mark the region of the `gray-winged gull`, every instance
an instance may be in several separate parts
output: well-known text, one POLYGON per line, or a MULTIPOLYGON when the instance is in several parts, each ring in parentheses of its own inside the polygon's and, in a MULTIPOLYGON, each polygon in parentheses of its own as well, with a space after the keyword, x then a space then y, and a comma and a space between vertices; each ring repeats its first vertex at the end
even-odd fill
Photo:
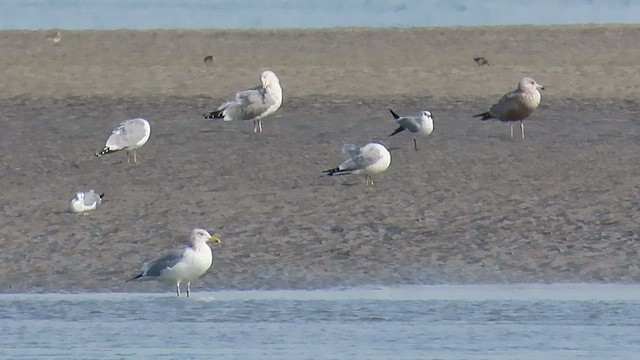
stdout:
POLYGON ((76 213, 80 213, 92 210, 96 208, 98 204, 100 204, 103 197, 104 197, 104 193, 100 194, 96 193, 92 188, 89 192, 78 192, 74 198, 70 201, 69 208, 71 212, 76 213))
POLYGON ((365 185, 375 185, 371 176, 383 172, 389 167, 391 160, 391 156, 388 150, 382 145, 378 143, 369 143, 363 146, 348 144, 343 145, 342 152, 350 158, 337 167, 323 171, 331 176, 351 174, 361 175, 365 176, 365 185))
MULTIPOLYGON (((524 138, 524 126, 523 122, 539 105, 541 98, 540 90, 544 90, 544 86, 540 85, 533 78, 524 77, 518 84, 517 89, 506 94, 497 103, 490 107, 490 111, 475 115, 473 117, 482 117, 481 120, 496 119, 506 122, 520 121, 521 138, 524 138)), ((513 139, 513 124, 511 124, 511 136, 513 139)))
POLYGON ((261 74, 260 80, 262 85, 254 88, 238 92, 233 100, 223 103, 217 110, 204 115, 206 119, 223 119, 224 121, 241 120, 254 120, 254 132, 262 132, 262 125, 261 120, 277 111, 280 107, 282 103, 282 90, 278 77, 271 71, 266 71, 261 74))
POLYGON ((148 141, 151 131, 150 125, 147 120, 140 118, 125 120, 115 129, 107 140, 104 149, 96 154, 96 156, 100 156, 122 150, 125 150, 127 154, 127 161, 130 162, 130 152, 133 152, 133 162, 137 164, 136 150, 144 145, 148 141))
POLYGON ((145 262, 141 268, 140 273, 126 281, 139 280, 159 280, 176 284, 176 291, 178 298, 180 295, 180 284, 187 281, 187 298, 190 294, 190 283, 205 273, 210 267, 212 263, 212 253, 211 249, 207 243, 209 241, 220 243, 221 242, 218 236, 209 234, 206 230, 197 228, 191 231, 189 245, 169 252, 162 257, 153 261, 145 262))
MULTIPOLYGON (((430 111, 422 111, 419 116, 410 116, 402 117, 396 114, 393 110, 389 109, 390 112, 399 126, 394 132, 389 135, 390 137, 399 133, 405 130, 425 137, 431 134, 434 128, 432 115, 430 111)), ((415 151, 418 151, 416 138, 414 135, 413 139, 415 151)))

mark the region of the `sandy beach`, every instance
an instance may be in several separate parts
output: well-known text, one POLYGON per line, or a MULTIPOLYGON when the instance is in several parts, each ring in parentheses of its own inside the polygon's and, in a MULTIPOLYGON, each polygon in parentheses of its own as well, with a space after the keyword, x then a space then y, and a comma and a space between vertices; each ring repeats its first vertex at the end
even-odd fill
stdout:
POLYGON ((213 244, 213 268, 192 286, 193 291, 224 289, 318 288, 363 285, 544 282, 640 282, 640 161, 640 67, 639 26, 584 26, 247 31, 63 31, 58 46, 47 40, 46 31, 0 31, 0 108, 2 159, 0 230, 0 292, 97 291, 172 291, 172 286, 159 283, 123 283, 145 262, 185 242, 191 229, 199 226, 220 234, 223 244, 213 244), (284 90, 283 108, 264 121, 264 134, 254 134, 252 122, 219 122, 201 118, 240 90, 258 85, 258 75, 267 68, 277 73, 284 90), (471 116, 485 111, 506 92, 513 89, 522 76, 530 76, 546 86, 539 109, 526 121, 527 138, 510 140, 508 123, 482 122, 471 116), (391 150, 392 161, 388 171, 376 177, 375 187, 365 187, 362 177, 321 177, 322 171, 342 162, 341 144, 380 141, 391 150), (149 120, 153 129, 150 140, 138 153, 138 165, 127 164, 124 152, 96 158, 110 132, 120 121, 138 116, 149 120), (427 138, 418 138, 420 151, 414 151, 410 133, 387 137, 396 127, 387 109, 414 115, 427 108, 435 115, 435 131, 427 138), (68 202, 77 191, 93 188, 106 194, 103 204, 85 216, 67 212, 68 202), (478 67, 472 57, 485 56, 491 65, 478 67), (207 54, 216 57, 211 67, 203 63, 207 54))

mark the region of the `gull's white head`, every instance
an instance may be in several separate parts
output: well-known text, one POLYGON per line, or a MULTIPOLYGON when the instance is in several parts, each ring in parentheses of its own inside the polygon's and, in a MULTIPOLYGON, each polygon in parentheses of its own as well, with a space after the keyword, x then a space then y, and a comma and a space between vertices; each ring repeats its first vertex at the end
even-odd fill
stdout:
POLYGON ((206 230, 198 228, 192 230, 190 237, 190 241, 194 244, 199 243, 205 243, 208 241, 219 243, 221 242, 220 238, 216 235, 210 235, 206 230))
POLYGON ((421 112, 421 117, 424 119, 422 120, 426 120, 428 119, 433 120, 432 113, 429 111, 425 110, 421 112))
POLYGON ((274 72, 270 71, 264 71, 261 75, 260 79, 263 88, 266 88, 272 84, 279 84, 279 79, 274 72))
POLYGON ((76 195, 76 199, 81 200, 85 199, 84 198, 84 193, 82 192, 78 192, 76 195))
POLYGON ((518 90, 522 91, 537 90, 544 90, 544 86, 543 86, 539 84, 533 79, 528 77, 523 77, 525 78, 522 78, 518 85, 518 90))

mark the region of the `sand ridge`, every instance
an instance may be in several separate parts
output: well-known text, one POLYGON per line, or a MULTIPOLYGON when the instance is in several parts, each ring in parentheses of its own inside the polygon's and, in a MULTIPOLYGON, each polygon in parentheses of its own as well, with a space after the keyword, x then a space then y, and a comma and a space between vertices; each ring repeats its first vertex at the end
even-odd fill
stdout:
POLYGON ((58 47, 46 41, 45 32, 0 31, 0 84, 2 164, 3 215, 0 219, 0 266, 2 291, 132 291, 171 290, 162 284, 123 284, 142 263, 183 242, 193 226, 220 233, 224 244, 214 250, 214 264, 210 272, 194 283, 194 290, 224 288, 304 288, 374 284, 603 281, 636 282, 640 277, 637 263, 640 177, 637 160, 639 127, 634 43, 639 26, 614 26, 457 28, 295 31, 65 31, 58 47), (286 98, 280 111, 264 121, 264 134, 254 135, 250 122, 207 122, 200 116, 239 89, 254 85, 263 68, 273 69, 281 79, 286 98), (471 118, 514 87, 524 72, 546 86, 540 107, 527 122, 527 138, 522 142, 509 140, 508 125, 471 118), (372 188, 364 187, 360 179, 322 177, 320 172, 341 160, 340 146, 347 142, 361 143, 379 139, 392 150, 392 164, 372 188), (131 117, 145 117, 152 123, 152 138, 138 153, 139 166, 129 166, 123 153, 99 159, 94 156, 116 123, 131 117), (414 150, 410 135, 385 138, 395 127, 387 108, 410 114, 426 108, 435 115, 435 131, 414 150), (66 213, 67 200, 84 187, 107 193, 99 209, 83 217, 66 213), (485 55, 492 65, 479 68, 471 57, 485 55), (202 59, 211 52, 217 63, 207 68, 202 59))

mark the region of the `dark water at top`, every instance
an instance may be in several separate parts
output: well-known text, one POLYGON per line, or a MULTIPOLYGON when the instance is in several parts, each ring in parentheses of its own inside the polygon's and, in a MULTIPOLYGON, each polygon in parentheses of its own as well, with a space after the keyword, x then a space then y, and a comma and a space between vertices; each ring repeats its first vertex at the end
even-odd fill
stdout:
POLYGON ((289 1, 285 0, 158 0, 154 1, 140 0, 117 1, 101 0, 0 0, 0 29, 116 29, 120 28, 135 29, 180 28, 184 29, 215 28, 223 29, 238 28, 323 28, 352 26, 365 27, 463 26, 522 24, 627 23, 640 23, 640 2, 624 0, 551 0, 547 1, 521 0, 324 0, 289 1))

